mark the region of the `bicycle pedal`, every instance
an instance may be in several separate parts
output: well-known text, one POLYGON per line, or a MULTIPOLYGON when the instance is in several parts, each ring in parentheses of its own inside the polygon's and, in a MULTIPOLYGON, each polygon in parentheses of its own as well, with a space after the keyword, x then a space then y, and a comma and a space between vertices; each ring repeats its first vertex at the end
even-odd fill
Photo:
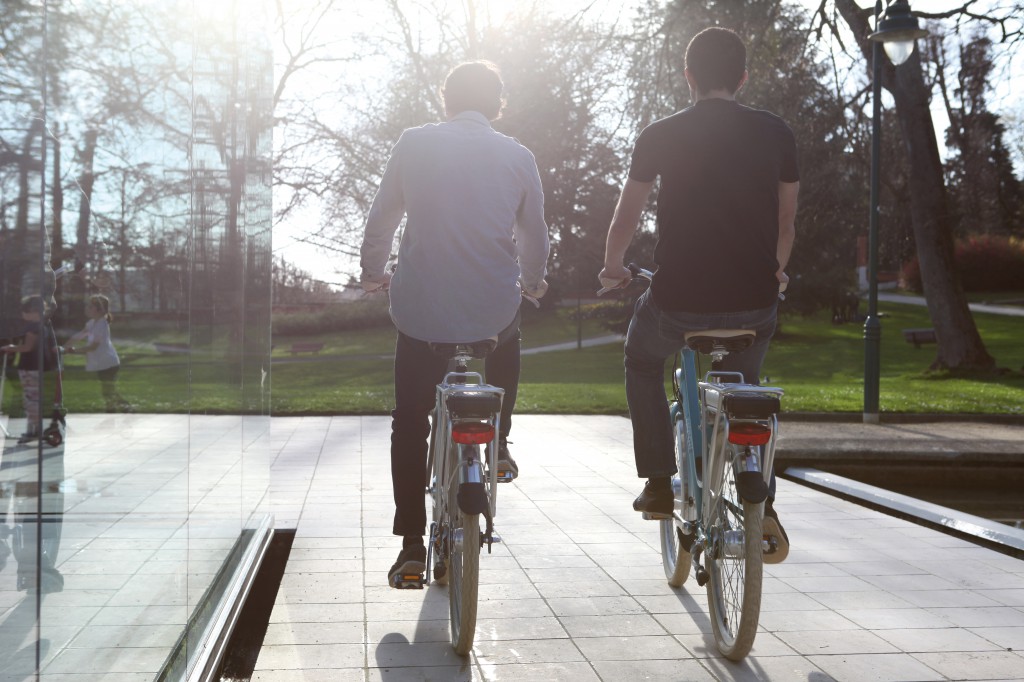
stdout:
POLYGON ((399 573, 392 576, 391 583, 391 587, 398 589, 423 589, 425 583, 423 574, 403 574, 399 573))
POLYGON ((673 518, 671 514, 665 514, 653 512, 642 512, 642 518, 645 520, 669 520, 673 518))
POLYGON ((504 471, 506 472, 499 471, 497 474, 497 483, 508 483, 514 481, 516 477, 512 473, 511 471, 504 471))

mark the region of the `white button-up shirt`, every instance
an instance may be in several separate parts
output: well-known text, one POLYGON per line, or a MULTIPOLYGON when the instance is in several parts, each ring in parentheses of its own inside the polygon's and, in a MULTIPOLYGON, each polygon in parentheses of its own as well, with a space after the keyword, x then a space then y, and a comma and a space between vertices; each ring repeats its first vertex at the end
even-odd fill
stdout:
POLYGON ((521 286, 535 290, 545 277, 549 243, 543 208, 543 192, 535 159, 531 152, 514 139, 495 131, 484 115, 466 110, 446 122, 405 130, 394 147, 368 215, 360 256, 364 281, 382 278, 399 224, 407 216, 390 289, 390 314, 397 328, 408 336, 430 342, 468 342, 493 337, 513 321, 521 302, 521 286))

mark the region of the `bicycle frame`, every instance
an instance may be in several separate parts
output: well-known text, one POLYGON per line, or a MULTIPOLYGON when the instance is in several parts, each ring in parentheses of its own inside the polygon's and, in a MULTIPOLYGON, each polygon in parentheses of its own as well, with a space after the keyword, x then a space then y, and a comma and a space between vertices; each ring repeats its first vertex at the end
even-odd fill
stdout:
MULTIPOLYGON (((676 452, 681 491, 677 490, 677 498, 682 490, 683 508, 676 510, 679 521, 692 523, 700 521, 708 516, 710 509, 705 503, 704 492, 708 482, 720 482, 723 457, 719 456, 729 438, 729 420, 720 406, 727 396, 740 393, 777 396, 782 397, 782 389, 745 384, 738 373, 712 371, 707 373, 704 381, 697 381, 696 352, 685 346, 680 352, 680 366, 674 373, 675 398, 670 407, 672 422, 680 421, 685 433, 686 452, 676 452), (705 459, 704 471, 710 474, 710 478, 697 476, 696 463, 698 459, 705 459), (731 377, 738 379, 734 384, 722 381, 731 377), (693 424, 699 424, 700 428, 695 429, 693 424)), ((777 414, 766 418, 771 423, 769 441, 761 451, 758 465, 766 484, 770 482, 778 429, 777 414)))

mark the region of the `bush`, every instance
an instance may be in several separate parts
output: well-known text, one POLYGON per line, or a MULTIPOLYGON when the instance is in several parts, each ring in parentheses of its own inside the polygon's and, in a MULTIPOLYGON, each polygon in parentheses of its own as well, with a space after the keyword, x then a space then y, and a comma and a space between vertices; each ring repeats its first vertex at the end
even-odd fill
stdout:
POLYGON ((813 315, 823 308, 832 310, 833 314, 852 300, 855 308, 858 299, 855 279, 852 269, 832 269, 826 270, 811 270, 793 274, 785 293, 785 301, 780 304, 780 311, 789 311, 805 317, 813 315))
MULTIPOLYGON (((1014 237, 991 235, 974 235, 957 241, 955 246, 954 263, 965 291, 1003 291, 1024 289, 1024 240, 1014 237)), ((901 287, 918 292, 923 290, 918 259, 915 257, 901 269, 901 287)))
POLYGON ((391 321, 386 297, 358 301, 330 304, 315 312, 301 313, 278 313, 273 315, 272 324, 272 335, 307 336, 327 333, 359 330, 389 325, 391 321))
POLYGON ((559 311, 560 315, 572 321, 577 321, 577 317, 586 320, 596 319, 601 321, 603 327, 613 332, 625 334, 635 306, 636 297, 627 297, 625 298, 611 299, 597 303, 587 304, 580 307, 578 317, 576 308, 566 308, 559 311))

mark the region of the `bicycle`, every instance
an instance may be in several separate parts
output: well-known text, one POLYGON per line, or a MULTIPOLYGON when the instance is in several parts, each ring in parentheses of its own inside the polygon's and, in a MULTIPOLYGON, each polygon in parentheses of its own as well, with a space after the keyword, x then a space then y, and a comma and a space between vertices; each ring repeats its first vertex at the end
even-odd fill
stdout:
MULTIPOLYGON (((721 360, 752 345, 756 335, 749 329, 712 329, 687 333, 673 373, 673 397, 670 408, 676 447, 677 473, 672 480, 675 502, 672 516, 644 513, 644 518, 660 520, 659 534, 665 575, 670 586, 677 588, 684 584, 692 570, 699 586, 707 589, 712 628, 717 647, 724 657, 739 662, 749 653, 755 639, 760 610, 764 554, 779 551, 775 537, 762 535, 763 507, 772 470, 782 389, 748 384, 741 373, 720 371, 721 360), (698 380, 697 353, 711 356, 712 368, 702 381, 698 380)), ((653 274, 630 263, 632 277, 650 280, 653 274)))
MULTIPOLYGON (((479 342, 454 344, 430 343, 432 351, 450 359, 450 369, 436 389, 436 400, 432 418, 426 471, 427 491, 431 498, 432 515, 425 573, 437 583, 448 587, 452 645, 459 655, 466 655, 472 648, 476 626, 479 579, 479 560, 482 547, 486 544, 489 554, 493 543, 501 542, 494 530, 498 483, 513 480, 511 472, 499 473, 497 464, 501 405, 505 390, 485 383, 481 375, 468 369, 469 360, 485 358, 497 345, 495 338, 479 342), (481 515, 485 525, 481 531, 481 515)), ((423 587, 423 575, 396 576, 404 583, 395 587, 423 587)))

